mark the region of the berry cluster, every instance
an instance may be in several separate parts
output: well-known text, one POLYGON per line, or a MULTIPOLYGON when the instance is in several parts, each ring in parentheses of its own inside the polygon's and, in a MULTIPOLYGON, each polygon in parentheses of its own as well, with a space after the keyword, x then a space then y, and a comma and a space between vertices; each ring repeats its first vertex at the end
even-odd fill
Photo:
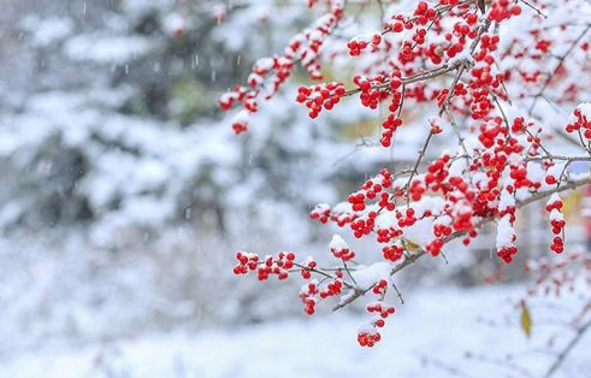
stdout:
POLYGON ((388 88, 389 84, 386 76, 382 75, 371 77, 357 75, 353 77, 353 82, 359 89, 360 93, 359 98, 362 105, 373 110, 377 109, 379 103, 383 101, 389 97, 389 93, 388 88))
MULTIPOLYGON (((395 245, 387 246, 383 247, 382 252, 383 250, 383 257, 385 260, 394 262, 399 260, 404 254, 405 249, 402 245, 398 244, 393 244, 395 245)), ((384 231, 388 232, 388 230, 381 230, 379 231, 384 231)))
POLYGON ((514 257, 518 252, 517 248, 515 244, 516 238, 515 230, 510 215, 505 215, 499 220, 497 228, 497 256, 502 259, 506 263, 511 263, 514 257))
POLYGON ((368 180, 362 185, 360 190, 348 196, 348 201, 352 206, 352 210, 355 212, 360 212, 366 209, 366 201, 376 199, 381 192, 380 203, 384 203, 388 206, 387 199, 389 198, 389 194, 383 191, 390 188, 392 184, 392 174, 385 168, 380 171, 380 174, 372 179, 368 180))
MULTIPOLYGON (((220 105, 223 110, 228 110, 237 103, 241 103, 244 109, 250 113, 255 113, 258 109, 257 101, 261 95, 265 99, 270 99, 286 81, 291 75, 297 61, 304 67, 310 77, 315 80, 322 79, 321 67, 318 61, 321 49, 326 39, 333 31, 342 17, 344 4, 339 0, 331 0, 329 4, 329 12, 319 19, 311 26, 292 38, 282 55, 259 59, 253 66, 252 70, 247 80, 248 87, 238 86, 220 97, 220 105)), ((240 133, 246 130, 246 122, 240 121, 233 124, 234 131, 240 133)))
POLYGON ((330 205, 326 204, 317 204, 314 208, 309 214, 309 218, 313 220, 317 220, 324 224, 326 224, 328 220, 331 215, 331 209, 330 205))
POLYGON ((385 296, 387 290, 388 284, 387 280, 383 279, 381 279, 375 284, 372 290, 374 294, 381 296, 381 297, 385 296))
POLYGON ((317 280, 313 280, 302 286, 299 296, 304 306, 304 311, 309 315, 313 315, 315 312, 315 306, 319 301, 342 294, 344 284, 342 279, 343 275, 341 271, 336 271, 334 280, 325 284, 322 288, 317 280))
POLYGON ((313 280, 302 287, 299 296, 301 300, 304 305, 306 314, 311 315, 315 314, 315 307, 317 302, 315 297, 317 296, 318 292, 318 280, 313 280))
POLYGON ((238 263, 233 269, 234 274, 238 275, 242 274, 246 274, 250 271, 253 271, 257 269, 259 261, 259 256, 254 253, 241 252, 237 252, 235 257, 238 263))
POLYGON ((339 103, 342 97, 346 92, 343 83, 331 82, 333 83, 325 83, 309 87, 299 87, 298 92, 297 101, 304 104, 309 110, 309 117, 313 119, 317 117, 322 109, 331 110, 338 103, 339 103))
POLYGON ((305 280, 309 280, 310 279, 312 274, 310 273, 313 271, 317 268, 317 263, 310 256, 306 261, 302 263, 302 267, 300 270, 301 277, 305 280))
POLYGON ((570 120, 566 127, 566 131, 569 133, 577 132, 583 136, 587 141, 591 140, 591 103, 585 103, 580 105, 573 111, 573 115, 570 120))
POLYGON ((330 243, 330 248, 331 252, 335 258, 339 259, 345 262, 354 259, 355 254, 349 247, 342 237, 338 235, 334 235, 330 243))
POLYGON ((554 253, 561 254, 564 250, 564 240, 563 238, 565 225, 566 225, 562 212, 563 203, 561 199, 558 194, 553 194, 550 198, 547 203, 546 207, 546 211, 550 213, 549 217, 550 219, 550 224, 552 228, 552 233, 555 235, 552 241, 550 248, 554 253))
POLYGON ((384 327, 386 318, 395 313, 395 308, 380 301, 371 303, 366 306, 366 310, 371 314, 377 315, 376 319, 369 324, 361 328, 358 332, 357 338, 360 345, 366 347, 372 347, 381 340, 381 336, 377 329, 384 327))
POLYGON ((347 45, 349 52, 349 56, 359 56, 363 50, 367 48, 370 44, 374 47, 378 47, 382 41, 382 35, 378 33, 375 33, 371 35, 367 35, 357 36, 349 41, 347 45))
POLYGON ((490 21, 494 21, 500 23, 505 20, 513 16, 519 16, 521 13, 521 9, 519 5, 516 5, 514 1, 508 0, 497 0, 492 3, 492 6, 488 17, 490 21))

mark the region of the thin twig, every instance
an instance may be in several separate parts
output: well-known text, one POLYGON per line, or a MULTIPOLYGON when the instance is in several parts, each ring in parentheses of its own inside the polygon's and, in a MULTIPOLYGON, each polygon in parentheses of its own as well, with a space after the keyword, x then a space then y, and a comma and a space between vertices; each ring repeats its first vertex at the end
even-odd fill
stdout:
POLYGON ((532 4, 526 0, 519 0, 527 6, 532 9, 536 12, 541 16, 546 19, 549 17, 539 9, 532 4))
POLYGON ((550 367, 544 376, 544 378, 551 378, 554 374, 562 365, 566 359, 569 354, 580 341, 588 330, 591 328, 591 318, 579 328, 578 328, 575 335, 563 350, 559 354, 556 360, 550 367))
POLYGON ((566 52, 559 58, 559 62, 552 72, 546 74, 546 80, 543 86, 540 90, 534 97, 532 104, 527 112, 531 115, 540 97, 542 97, 544 93, 550 85, 552 79, 556 74, 563 64, 566 59, 572 52, 590 29, 591 29, 591 25, 588 25, 578 37, 574 41, 566 52))

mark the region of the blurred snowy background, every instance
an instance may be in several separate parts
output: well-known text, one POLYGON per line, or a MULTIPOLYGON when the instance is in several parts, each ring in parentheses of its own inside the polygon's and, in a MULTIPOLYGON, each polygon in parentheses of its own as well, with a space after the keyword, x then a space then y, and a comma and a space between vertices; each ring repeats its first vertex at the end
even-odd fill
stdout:
MULTIPOLYGON (((486 241, 470 255, 454 256, 449 265, 429 260, 408 273, 401 287, 408 300, 383 336, 386 341, 373 351, 361 350, 355 340, 359 313, 355 307, 334 317, 306 319, 291 284, 263 285, 248 279, 237 280, 230 274, 236 249, 271 252, 288 248, 321 257, 331 233, 307 221, 307 212, 318 202, 336 202, 384 164, 405 166, 423 135, 421 129, 406 133, 391 152, 375 147, 376 121, 354 106, 343 107, 313 123, 293 102, 295 85, 306 80, 304 75, 258 114, 249 133, 236 137, 218 107, 218 96, 235 83, 243 81, 255 59, 279 50, 294 32, 303 28, 313 19, 302 2, 261 0, 235 2, 199 0, 0 0, 0 365, 1 378, 38 378, 101 377, 107 378, 330 377, 376 377, 456 376, 458 366, 473 377, 506 377, 505 354, 518 354, 518 362, 540 373, 550 364, 546 343, 553 334, 563 335, 553 341, 560 346, 569 340, 554 319, 557 315, 546 302, 532 313, 536 322, 531 340, 520 331, 515 299, 524 295, 526 283, 511 281, 509 286, 482 287, 486 277, 496 274, 497 264, 486 241), (466 350, 488 355, 490 361, 465 357, 466 350), (281 3, 281 17, 271 17, 275 3, 281 3)), ((564 370, 564 376, 591 376, 587 340, 564 370)), ((531 216, 523 227, 533 234, 525 239, 531 254, 547 254, 547 246, 538 229, 539 217, 531 216)), ((575 235, 584 241, 579 211, 582 193, 575 194, 570 203, 575 235)), ((561 313, 576 307, 580 298, 572 295, 561 306, 561 313)), ((331 75, 349 75, 346 69, 331 75)))

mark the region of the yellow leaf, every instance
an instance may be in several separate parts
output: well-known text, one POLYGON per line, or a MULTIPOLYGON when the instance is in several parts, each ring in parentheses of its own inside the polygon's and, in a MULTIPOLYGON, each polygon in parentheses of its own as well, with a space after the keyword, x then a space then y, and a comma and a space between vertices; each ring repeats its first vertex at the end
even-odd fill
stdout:
POLYGON ((530 335, 531 337, 532 324, 532 320, 530 312, 525 302, 523 302, 521 306, 520 324, 523 331, 529 339, 530 335))
POLYGON ((420 249, 420 246, 417 244, 405 238, 401 238, 402 241, 404 246, 405 246, 406 250, 410 252, 414 252, 420 249))

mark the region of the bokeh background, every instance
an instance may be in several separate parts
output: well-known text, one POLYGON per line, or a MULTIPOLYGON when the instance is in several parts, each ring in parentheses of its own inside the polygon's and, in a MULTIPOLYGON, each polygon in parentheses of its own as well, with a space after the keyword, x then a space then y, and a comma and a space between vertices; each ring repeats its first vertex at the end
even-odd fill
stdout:
MULTIPOLYGON (((306 216, 315 203, 336 203, 382 167, 408 167, 424 135, 421 112, 407 111, 408 131, 397 137, 393 150, 377 148, 379 119, 351 102, 312 122, 293 100, 296 87, 310 80, 298 70, 291 83, 251 121, 251 131, 236 137, 230 127, 231 119, 219 111, 218 96, 236 83, 244 81, 255 59, 281 50, 289 37, 309 24, 315 15, 302 1, 256 0, 233 1, 183 0, 0 0, 0 317, 0 378, 96 378, 359 377, 471 376, 475 377, 528 376, 512 366, 513 362, 541 374, 551 361, 552 351, 568 341, 569 331, 561 327, 590 299, 581 293, 532 304, 533 334, 528 338, 521 329, 519 302, 531 282, 523 278, 520 264, 502 269, 494 257, 494 229, 486 231, 471 250, 442 260, 425 261, 402 275, 399 284, 406 301, 384 333, 384 342, 370 352, 356 344, 356 328, 364 321, 362 308, 354 306, 335 315, 325 308, 313 320, 306 317, 297 298, 298 283, 261 283, 231 275, 235 250, 268 253, 290 249, 322 260, 334 229, 313 224, 306 216)), ((548 235, 540 204, 521 215, 521 259, 548 256, 548 235)), ((585 189, 565 198, 571 248, 586 252, 585 189)), ((591 377, 588 337, 560 374, 570 377, 591 377)), ((324 70, 327 78, 349 77, 353 71, 341 61, 324 70)), ((360 256, 379 255, 375 246, 356 244, 360 256)), ((359 8, 360 15, 377 15, 378 7, 359 8)))

